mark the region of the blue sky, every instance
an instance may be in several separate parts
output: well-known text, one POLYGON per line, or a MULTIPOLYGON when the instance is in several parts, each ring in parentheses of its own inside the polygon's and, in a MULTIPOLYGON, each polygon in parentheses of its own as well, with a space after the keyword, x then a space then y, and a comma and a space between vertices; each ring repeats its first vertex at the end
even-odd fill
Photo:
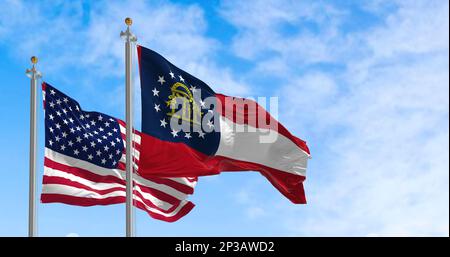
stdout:
MULTIPOLYGON (((238 96, 279 96, 279 120, 296 135, 308 141, 313 157, 309 164, 305 185, 308 205, 294 205, 277 192, 260 174, 252 172, 223 173, 218 176, 200 178, 196 191, 191 199, 196 205, 193 211, 181 220, 171 224, 153 220, 137 209, 137 236, 385 236, 389 235, 434 236, 449 236, 449 7, 447 1, 390 1, 384 0, 362 1, 202 1, 59 1, 0 0, 0 75, 2 82, 0 98, 2 184, 0 191, 0 236, 26 236, 27 230, 29 99, 29 81, 24 72, 30 66, 29 57, 36 54, 40 59, 39 66, 45 80, 79 101, 85 110, 93 110, 124 118, 124 72, 123 43, 118 34, 124 29, 123 19, 128 16, 134 18, 133 31, 142 45, 154 49, 185 70, 205 81, 217 92, 238 96)), ((39 234, 43 236, 123 236, 125 205, 83 208, 59 204, 38 204, 39 234)), ((39 109, 39 178, 43 171, 43 112, 39 109)), ((136 92, 136 108, 139 108, 139 92, 136 92)), ((135 125, 140 126, 139 109, 135 125)))

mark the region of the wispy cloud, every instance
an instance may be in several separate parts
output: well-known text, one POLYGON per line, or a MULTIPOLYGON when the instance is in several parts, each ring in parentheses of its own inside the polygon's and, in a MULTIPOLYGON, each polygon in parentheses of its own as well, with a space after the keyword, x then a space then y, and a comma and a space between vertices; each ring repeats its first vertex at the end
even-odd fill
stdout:
POLYGON ((3 4, 4 9, 11 10, 0 16, 0 38, 3 44, 15 45, 10 51, 18 59, 27 61, 32 54, 40 57, 40 67, 47 79, 54 79, 70 85, 76 83, 79 89, 81 85, 91 94, 106 90, 118 91, 114 87, 123 87, 116 79, 124 77, 124 65, 123 42, 119 36, 120 31, 126 29, 123 21, 126 16, 132 17, 134 21, 132 29, 138 38, 138 43, 156 50, 180 67, 201 78, 212 86, 227 93, 234 92, 241 94, 247 92, 248 86, 236 78, 229 68, 216 63, 215 55, 221 46, 217 40, 206 36, 207 23, 204 10, 194 3, 190 5, 156 1, 127 1, 121 2, 97 1, 90 3, 61 1, 44 3, 31 1, 9 0, 3 4), (109 83, 108 88, 103 87, 101 81, 109 83), (53 12, 54 7, 61 11, 53 12))
POLYGON ((233 41, 233 50, 237 55, 247 59, 254 60, 266 59, 264 64, 259 68, 272 67, 268 61, 272 61, 280 65, 279 59, 289 60, 289 67, 333 60, 340 50, 341 38, 336 37, 337 27, 345 13, 329 5, 317 2, 283 1, 259 1, 251 4, 244 1, 223 1, 221 15, 240 30, 233 41), (308 23, 315 26, 307 26, 308 23))
POLYGON ((1 13, 0 18, 0 33, 1 45, 10 46, 10 53, 18 58, 28 61, 30 56, 35 55, 42 57, 40 62, 47 67, 46 71, 51 72, 55 70, 60 70, 68 66, 73 67, 78 61, 76 57, 83 49, 82 40, 84 36, 81 30, 83 9, 81 2, 66 2, 64 1, 54 2, 54 6, 58 6, 61 11, 57 14, 53 14, 51 5, 42 5, 38 2, 33 1, 7 0, 2 3, 2 10, 8 10, 1 13))
POLYGON ((285 228, 294 234, 309 235, 448 235, 449 200, 448 145, 449 136, 448 117, 449 94, 448 55, 448 3, 437 1, 398 2, 388 8, 381 1, 375 5, 358 7, 372 12, 381 21, 363 30, 352 30, 345 25, 351 17, 346 9, 319 3, 301 5, 286 1, 262 1, 257 4, 231 1, 225 1, 223 16, 240 29, 234 43, 236 54, 244 58, 260 61, 257 72, 265 70, 278 73, 279 96, 289 96, 287 101, 282 101, 281 119, 291 128, 310 141, 313 158, 310 164, 306 186, 309 198, 309 207, 301 210, 286 204, 275 204, 275 198, 266 210, 272 217, 284 217, 285 228), (244 11, 247 15, 255 26, 248 26, 238 17, 244 11), (295 26, 290 36, 280 34, 282 26, 295 26), (275 11, 266 13, 264 5, 276 5, 275 11), (309 12, 319 7, 324 12, 309 12), (316 25, 303 28, 309 22, 316 25), (316 26, 318 31, 311 30, 316 26))

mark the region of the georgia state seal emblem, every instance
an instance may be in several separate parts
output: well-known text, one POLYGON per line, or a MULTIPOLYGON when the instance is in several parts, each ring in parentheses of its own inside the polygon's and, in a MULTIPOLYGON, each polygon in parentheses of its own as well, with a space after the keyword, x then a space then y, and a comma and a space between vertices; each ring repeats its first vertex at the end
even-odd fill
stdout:
POLYGON ((176 82, 170 87, 171 93, 168 97, 166 104, 171 110, 166 114, 173 118, 177 118, 189 122, 193 125, 200 125, 203 112, 195 99, 192 93, 186 85, 180 82, 176 82))

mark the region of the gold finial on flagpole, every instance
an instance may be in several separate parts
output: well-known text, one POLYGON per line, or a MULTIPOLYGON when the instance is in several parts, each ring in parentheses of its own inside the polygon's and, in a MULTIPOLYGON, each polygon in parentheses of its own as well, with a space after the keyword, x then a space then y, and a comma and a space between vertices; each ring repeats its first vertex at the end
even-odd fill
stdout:
POLYGON ((34 64, 36 64, 38 62, 38 58, 36 56, 32 56, 31 58, 31 62, 34 64))
POLYGON ((26 69, 26 75, 30 78, 40 79, 42 76, 42 74, 36 69, 36 65, 38 62, 38 58, 36 56, 32 56, 30 59, 32 64, 32 67, 30 69, 26 69))
POLYGON ((137 38, 132 34, 130 30, 130 26, 131 26, 133 22, 131 18, 130 17, 126 17, 124 21, 127 26, 127 27, 126 31, 121 31, 120 35, 122 39, 126 40, 124 41, 128 41, 128 40, 133 43, 136 42, 137 38))
POLYGON ((132 19, 128 17, 125 19, 125 23, 127 26, 131 26, 132 24, 132 19))

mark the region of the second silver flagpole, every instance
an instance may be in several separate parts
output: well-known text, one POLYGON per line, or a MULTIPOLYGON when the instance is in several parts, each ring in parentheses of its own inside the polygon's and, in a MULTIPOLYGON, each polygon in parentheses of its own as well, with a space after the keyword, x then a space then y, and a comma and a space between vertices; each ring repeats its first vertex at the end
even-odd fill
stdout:
POLYGON ((121 32, 121 36, 125 41, 125 57, 126 75, 125 73, 126 81, 126 237, 134 237, 134 231, 133 192, 133 153, 134 152, 133 145, 133 135, 132 131, 133 127, 133 100, 132 69, 132 46, 138 39, 131 33, 130 28, 132 24, 132 18, 126 18, 125 21, 127 28, 126 32, 121 32))

